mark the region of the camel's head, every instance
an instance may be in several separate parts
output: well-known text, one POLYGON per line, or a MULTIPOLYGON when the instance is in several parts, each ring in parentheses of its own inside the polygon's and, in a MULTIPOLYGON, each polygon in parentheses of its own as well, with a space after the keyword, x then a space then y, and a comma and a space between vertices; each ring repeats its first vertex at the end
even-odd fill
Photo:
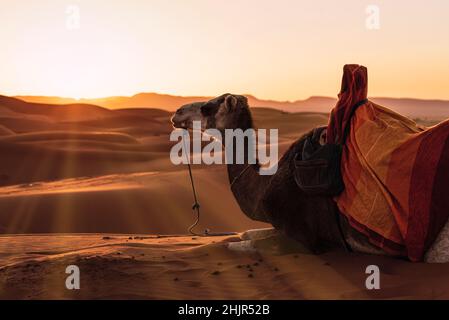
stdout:
POLYGON ((173 115, 171 119, 174 128, 178 128, 187 129, 192 128, 193 121, 202 121, 201 108, 206 102, 194 102, 196 103, 187 104, 180 107, 173 115))
POLYGON ((217 129, 219 130, 240 128, 245 129, 252 127, 252 119, 247 100, 247 98, 241 95, 235 95, 227 93, 206 102, 198 102, 184 105, 178 109, 171 119, 174 127, 179 128, 192 128, 192 121, 201 121, 202 129, 217 129))

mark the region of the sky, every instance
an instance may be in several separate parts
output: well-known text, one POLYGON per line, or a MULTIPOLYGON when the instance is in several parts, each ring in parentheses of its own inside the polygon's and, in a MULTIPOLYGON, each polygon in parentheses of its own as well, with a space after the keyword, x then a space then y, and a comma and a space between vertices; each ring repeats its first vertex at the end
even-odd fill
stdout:
POLYGON ((124 95, 132 95, 139 92, 154 92, 188 96, 193 95, 212 96, 227 92, 253 95, 264 99, 287 100, 305 99, 311 96, 336 96, 339 90, 343 65, 347 63, 358 63, 369 67, 369 96, 409 97, 431 99, 449 99, 449 0, 385 0, 316 0, 312 1, 292 0, 136 0, 109 1, 97 0, 0 0, 0 93, 8 95, 45 95, 84 98, 124 95))

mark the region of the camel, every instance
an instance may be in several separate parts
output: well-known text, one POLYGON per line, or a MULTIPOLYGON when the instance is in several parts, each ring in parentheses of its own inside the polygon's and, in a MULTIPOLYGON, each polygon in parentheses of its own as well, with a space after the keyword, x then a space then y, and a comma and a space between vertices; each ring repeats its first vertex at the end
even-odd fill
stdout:
MULTIPOLYGON (((278 163, 278 169, 274 175, 259 175, 260 163, 253 164, 227 164, 227 170, 232 192, 243 213, 251 219, 272 224, 277 229, 304 245, 307 249, 316 254, 324 252, 334 248, 345 248, 355 252, 380 255, 390 255, 371 244, 366 236, 353 229, 343 215, 339 213, 335 202, 330 197, 305 195, 298 187, 294 179, 294 157, 302 148, 307 137, 312 137, 315 143, 322 143, 323 134, 317 134, 312 130, 296 140, 282 156, 278 163)), ((172 117, 171 121, 175 128, 192 129, 192 121, 201 121, 202 130, 211 129, 216 129, 223 133, 225 129, 240 129, 244 130, 253 128, 253 122, 250 109, 246 97, 228 93, 204 102, 197 102, 180 107, 172 117)), ((436 240, 426 254, 425 261, 430 262, 449 262, 449 224, 447 223, 436 240)))

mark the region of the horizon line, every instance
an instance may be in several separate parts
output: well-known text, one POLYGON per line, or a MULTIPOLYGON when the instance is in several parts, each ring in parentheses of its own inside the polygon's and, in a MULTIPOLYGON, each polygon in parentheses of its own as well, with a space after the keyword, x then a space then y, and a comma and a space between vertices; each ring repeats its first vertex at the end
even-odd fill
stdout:
MULTIPOLYGON (((21 94, 11 95, 0 93, 0 95, 15 98, 28 97, 53 98, 60 99, 73 100, 79 102, 83 101, 108 99, 115 98, 132 98, 139 95, 145 94, 149 94, 179 98, 213 98, 219 96, 207 95, 178 95, 170 93, 150 92, 152 91, 144 92, 138 92, 134 94, 130 95, 116 95, 106 96, 91 98, 77 98, 68 96, 50 95, 28 94, 21 94)), ((236 93, 244 96, 253 98, 260 101, 263 101, 279 103, 292 104, 300 102, 305 102, 311 99, 316 98, 320 98, 338 100, 338 97, 327 96, 323 95, 312 95, 304 99, 288 100, 279 100, 268 98, 260 98, 252 94, 248 93, 236 93)), ((428 98, 406 97, 401 96, 397 97, 389 96, 372 96, 371 99, 385 99, 406 100, 429 101, 434 101, 449 102, 449 97, 445 99, 437 98, 428 98)))

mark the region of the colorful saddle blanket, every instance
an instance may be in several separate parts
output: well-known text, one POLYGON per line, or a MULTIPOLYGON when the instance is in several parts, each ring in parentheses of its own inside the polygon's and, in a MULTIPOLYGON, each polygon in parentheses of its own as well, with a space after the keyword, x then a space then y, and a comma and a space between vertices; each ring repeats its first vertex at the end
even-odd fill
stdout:
POLYGON ((344 69, 342 87, 336 107, 332 110, 329 125, 327 129, 327 142, 336 143, 343 135, 343 129, 348 121, 351 121, 351 128, 344 148, 341 167, 345 189, 335 200, 341 213, 347 217, 352 227, 366 235, 372 243, 390 253, 404 256, 413 261, 421 261, 426 251, 434 241, 449 217, 449 120, 429 128, 420 127, 413 121, 386 108, 369 101, 356 109, 352 110, 355 105, 367 97, 367 71, 365 67, 356 65, 347 65, 344 69))

